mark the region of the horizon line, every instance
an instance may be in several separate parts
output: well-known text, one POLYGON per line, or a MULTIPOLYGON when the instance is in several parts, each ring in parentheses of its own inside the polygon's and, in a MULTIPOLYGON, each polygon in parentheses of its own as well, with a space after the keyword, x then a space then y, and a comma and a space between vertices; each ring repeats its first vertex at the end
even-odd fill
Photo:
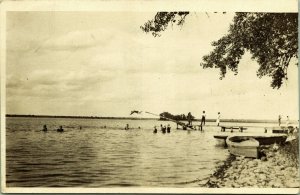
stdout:
MULTIPOLYGON (((25 114, 6 114, 5 117, 19 117, 38 118, 76 118, 81 119, 79 118, 86 119, 122 119, 141 120, 153 120, 160 119, 158 116, 157 118, 151 117, 133 117, 129 116, 125 117, 115 116, 89 116, 69 115, 43 115, 25 114)), ((278 121, 279 120, 269 119, 249 119, 244 118, 246 119, 220 119, 224 122, 258 122, 277 123, 278 121)), ((215 122, 216 119, 212 118, 206 118, 207 122, 215 122)), ((201 119, 196 118, 192 121, 201 121, 201 119)), ((290 122, 297 122, 297 120, 290 120, 290 122)))

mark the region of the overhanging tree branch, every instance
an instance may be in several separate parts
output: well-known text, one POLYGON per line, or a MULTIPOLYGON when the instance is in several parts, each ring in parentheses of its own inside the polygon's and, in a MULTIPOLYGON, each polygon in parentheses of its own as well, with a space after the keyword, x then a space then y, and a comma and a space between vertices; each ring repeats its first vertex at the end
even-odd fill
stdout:
MULTIPOLYGON (((212 43, 214 47, 213 51, 203 57, 200 65, 204 68, 220 68, 220 80, 226 76, 227 67, 236 74, 238 73, 238 65, 245 51, 249 51, 252 59, 257 61, 259 65, 257 75, 260 79, 263 76, 268 76, 272 78, 271 87, 279 89, 281 87, 283 79, 287 79, 287 71, 291 58, 298 58, 298 13, 262 13, 240 12, 242 13, 237 13, 233 19, 233 23, 229 27, 228 33, 219 39, 219 40, 212 43)), ((160 36, 160 32, 161 32, 167 29, 169 23, 177 23, 178 26, 183 23, 189 12, 158 12, 153 20, 147 22, 140 28, 145 32, 152 32, 153 37, 160 36), (179 16, 179 20, 175 19, 179 16)))

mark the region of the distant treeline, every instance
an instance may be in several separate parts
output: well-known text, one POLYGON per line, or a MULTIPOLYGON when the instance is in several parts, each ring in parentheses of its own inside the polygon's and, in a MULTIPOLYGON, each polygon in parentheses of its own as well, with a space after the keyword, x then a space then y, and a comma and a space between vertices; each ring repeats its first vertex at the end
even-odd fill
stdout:
POLYGON ((47 115, 29 115, 11 114, 6 114, 6 117, 23 117, 40 118, 68 118, 85 119, 112 119, 129 120, 154 120, 157 118, 141 118, 123 117, 109 117, 91 116, 65 116, 47 115))

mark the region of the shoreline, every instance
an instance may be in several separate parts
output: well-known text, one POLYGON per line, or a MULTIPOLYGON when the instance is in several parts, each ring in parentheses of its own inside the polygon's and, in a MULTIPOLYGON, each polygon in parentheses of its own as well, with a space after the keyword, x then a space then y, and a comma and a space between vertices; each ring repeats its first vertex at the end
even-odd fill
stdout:
POLYGON ((204 183, 199 183, 200 187, 215 188, 284 188, 300 188, 299 177, 299 160, 298 162, 299 153, 298 155, 299 142, 298 138, 281 146, 275 145, 271 145, 263 150, 265 156, 258 159, 246 158, 242 156, 235 156, 230 154, 228 158, 224 161, 222 165, 217 167, 216 169, 209 179, 204 183))

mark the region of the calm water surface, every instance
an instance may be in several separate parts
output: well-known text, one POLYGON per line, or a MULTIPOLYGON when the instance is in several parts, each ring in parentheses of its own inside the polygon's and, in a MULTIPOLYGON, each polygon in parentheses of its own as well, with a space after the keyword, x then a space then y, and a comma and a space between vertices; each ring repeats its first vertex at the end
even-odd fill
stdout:
POLYGON ((205 178, 212 174, 217 164, 223 161, 228 155, 227 149, 217 146, 213 135, 219 128, 211 126, 205 128, 205 132, 176 130, 175 124, 153 120, 115 120, 93 119, 66 119, 44 118, 7 118, 6 123, 7 128, 6 135, 6 172, 7 186, 12 187, 122 187, 126 186, 159 187, 194 187, 199 185, 192 181, 205 178), (172 128, 170 134, 164 134, 160 132, 153 134, 153 125, 170 124, 172 128), (55 132, 60 124, 66 131, 62 133, 55 132), (41 131, 43 124, 47 124, 48 132, 41 131), (133 128, 127 131, 123 130, 126 124, 133 128))

